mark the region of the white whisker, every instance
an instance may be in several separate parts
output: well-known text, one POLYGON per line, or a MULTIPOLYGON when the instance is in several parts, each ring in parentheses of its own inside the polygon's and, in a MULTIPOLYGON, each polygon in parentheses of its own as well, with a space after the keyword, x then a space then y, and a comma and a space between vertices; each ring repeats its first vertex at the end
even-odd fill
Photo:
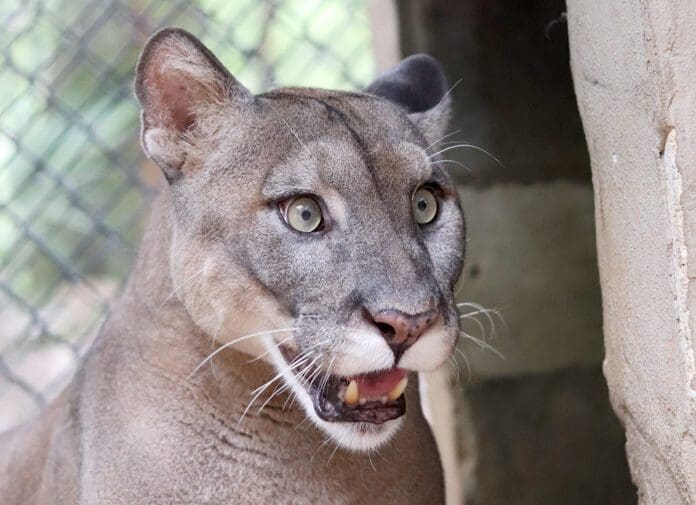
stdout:
POLYGON ((283 377, 284 373, 292 370, 307 363, 309 359, 309 356, 301 355, 291 363, 285 367, 280 371, 271 379, 251 392, 253 394, 260 390, 262 390, 269 386, 270 384, 283 377))
POLYGON ((433 109, 437 109, 439 107, 444 103, 447 98, 453 91, 463 80, 463 78, 460 78, 449 88, 443 96, 438 103, 433 109))
MULTIPOLYGON (((214 347, 217 336, 220 329, 222 325, 223 319, 221 317, 211 339, 211 349, 214 347)), ((211 358, 210 363, 212 372, 215 379, 215 380, 219 380, 218 379, 214 365, 214 361, 211 358)))
POLYGON ((499 166, 504 167, 503 163, 500 160, 485 149, 475 145, 466 143, 462 143, 455 145, 444 148, 433 154, 429 157, 432 158, 454 149, 465 148, 469 148, 483 153, 487 155, 496 162, 499 166))
POLYGON ((450 355, 448 359, 448 364, 454 373, 456 378, 457 386, 461 385, 460 370, 459 364, 454 355, 450 355))
POLYGON ((320 367, 316 367, 309 376, 305 379, 304 378, 303 384, 307 384, 306 385, 308 389, 314 385, 314 381, 318 378, 321 372, 321 368, 320 367))
POLYGON ((495 337, 497 331, 495 321, 492 316, 496 316, 504 328, 506 325, 505 321, 499 310, 495 309, 488 309, 479 304, 471 302, 463 302, 456 305, 458 309, 461 307, 469 307, 475 309, 475 311, 460 315, 460 319, 470 318, 476 320, 473 316, 480 314, 486 317, 491 328, 491 333, 492 337, 495 337))
POLYGON ((339 448, 339 446, 337 443, 336 446, 330 455, 328 459, 327 464, 328 465, 330 464, 332 459, 339 448))
MULTIPOLYGON (((282 371, 273 378, 268 381, 261 386, 255 389, 251 394, 255 394, 247 405, 239 419, 237 423, 237 428, 239 426, 249 410, 253 404, 258 398, 271 384, 277 380, 282 377, 285 371, 282 371)), ((305 363, 308 358, 304 357, 303 359, 286 368, 286 372, 291 370, 296 367, 301 366, 305 363)))
POLYGON ((310 461, 310 464, 317 453, 317 452, 325 446, 332 440, 331 437, 327 437, 315 450, 312 454, 309 461, 310 461))
POLYGON ((188 278, 184 280, 181 284, 175 287, 164 300, 161 304, 159 308, 161 309, 181 288, 199 278, 204 274, 205 266, 197 272, 193 274, 188 278))
MULTIPOLYGON (((486 339, 486 330, 482 322, 477 318, 472 316, 475 314, 473 313, 469 314, 464 314, 459 316, 460 320, 464 319, 471 320, 478 325, 482 339, 486 339)), ((490 337, 495 338, 495 330, 493 330, 490 337)))
POLYGON ((502 359, 506 359, 504 355, 499 351, 491 345, 486 342, 482 340, 472 336, 465 332, 461 331, 458 333, 463 337, 474 342, 478 345, 483 349, 489 350, 495 354, 502 359))
POLYGON ((288 404, 290 403, 290 407, 293 405, 295 400, 297 396, 297 393, 293 390, 292 389, 290 393, 283 404, 282 409, 284 411, 288 408, 288 404))
POLYGON ((311 419, 310 416, 306 415, 305 416, 302 421, 301 421, 294 426, 293 431, 295 431, 301 427, 308 421, 311 419))
MULTIPOLYGON (((302 385, 304 385, 304 374, 309 370, 316 365, 317 361, 319 361, 322 357, 321 353, 314 358, 314 360, 301 371, 296 374, 298 381, 302 385)), ((297 395, 291 395, 290 399, 291 398, 289 407, 292 408, 297 395)), ((282 408, 285 409, 288 401, 287 399, 282 408)))
POLYGON ((203 366, 216 355, 225 349, 235 344, 248 339, 260 336, 265 335, 284 332, 293 331, 297 330, 297 328, 286 328, 284 329, 280 329, 272 330, 245 335, 229 342, 223 345, 210 354, 188 375, 186 380, 188 380, 203 366))
POLYGON ((311 158, 312 154, 309 149, 305 144, 300 138, 294 130, 293 130, 285 119, 281 119, 288 129, 297 140, 303 148, 307 151, 311 158))
POLYGON ((280 346, 288 341, 292 340, 293 336, 290 336, 276 343, 269 349, 263 353, 256 357, 251 359, 244 364, 248 364, 256 361, 262 358, 272 352, 274 347, 280 347, 280 346))
POLYGON ((459 129, 444 135, 435 141, 433 142, 424 149, 426 151, 435 145, 440 143, 446 138, 461 132, 463 130, 459 129))
POLYGON ((371 458, 371 451, 368 451, 367 454, 370 465, 375 473, 377 473, 376 467, 375 466, 371 458))
POLYGON ((287 383, 277 386, 273 392, 264 402, 257 411, 257 416, 273 398, 281 394, 291 386, 287 383))
POLYGON ((457 165, 461 167, 470 172, 473 170, 470 167, 463 163, 456 160, 448 159, 443 159, 439 160, 431 161, 427 164, 432 165, 430 164, 451 163, 457 165))
POLYGON ((460 355, 464 360, 467 368, 468 374, 468 380, 471 380, 471 370, 470 363, 466 355, 462 350, 455 346, 455 352, 459 353, 460 355))
POLYGON ((335 362, 336 357, 334 356, 331 360, 329 364, 326 369, 324 376, 321 381, 319 386, 319 390, 322 391, 324 390, 327 384, 330 377, 331 369, 333 366, 335 362))

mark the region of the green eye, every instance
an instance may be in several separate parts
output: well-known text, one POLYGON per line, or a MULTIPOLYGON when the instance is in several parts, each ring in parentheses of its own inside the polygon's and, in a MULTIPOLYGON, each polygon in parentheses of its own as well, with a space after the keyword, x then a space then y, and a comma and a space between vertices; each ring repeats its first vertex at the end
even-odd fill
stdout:
POLYGON ((310 233, 316 231, 321 227, 323 220, 321 208, 314 198, 307 196, 302 196, 291 199, 287 205, 284 215, 286 221, 289 226, 298 231, 306 233, 310 233))
POLYGON ((412 210, 415 221, 419 224, 426 224, 432 222, 437 215, 438 205, 438 200, 430 188, 422 187, 415 192, 412 197, 412 210))

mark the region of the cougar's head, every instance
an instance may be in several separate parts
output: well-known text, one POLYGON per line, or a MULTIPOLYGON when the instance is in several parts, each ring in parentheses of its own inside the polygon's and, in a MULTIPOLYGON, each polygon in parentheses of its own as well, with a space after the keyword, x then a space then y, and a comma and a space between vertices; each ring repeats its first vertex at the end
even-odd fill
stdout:
POLYGON ((446 82, 439 63, 424 54, 408 58, 360 93, 288 87, 255 96, 245 89, 195 37, 179 29, 165 29, 152 37, 143 52, 137 69, 136 94, 142 106, 142 144, 147 154, 161 167, 169 182, 174 218, 170 266, 176 293, 198 326, 221 345, 228 344, 271 361, 278 370, 278 382, 293 392, 316 424, 344 447, 365 451, 384 443, 397 430, 406 410, 404 394, 410 371, 432 371, 448 359, 458 336, 458 319, 452 290, 463 266, 464 222, 454 185, 440 163, 427 152, 443 134, 447 113, 446 82))

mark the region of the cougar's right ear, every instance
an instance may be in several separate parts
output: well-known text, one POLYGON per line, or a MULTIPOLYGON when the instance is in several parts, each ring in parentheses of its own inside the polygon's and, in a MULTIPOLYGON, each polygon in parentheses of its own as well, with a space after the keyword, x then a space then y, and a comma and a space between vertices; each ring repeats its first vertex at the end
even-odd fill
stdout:
POLYGON ((205 115, 236 101, 241 105, 253 99, 251 93, 234 78, 222 64, 196 37, 179 28, 165 28, 154 34, 145 45, 137 66, 135 81, 135 93, 141 105, 142 132, 141 137, 142 146, 147 155, 159 165, 170 182, 183 175, 187 141, 195 138, 197 121, 205 115))

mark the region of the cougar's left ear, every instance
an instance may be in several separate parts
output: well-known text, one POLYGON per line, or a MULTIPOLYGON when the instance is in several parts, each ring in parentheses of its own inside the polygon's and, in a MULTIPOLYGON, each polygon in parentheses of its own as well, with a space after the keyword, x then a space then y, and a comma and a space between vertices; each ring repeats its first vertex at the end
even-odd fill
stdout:
POLYGON ((430 144, 443 136, 447 127, 451 107, 447 81, 441 63, 434 58, 425 54, 416 54, 406 58, 394 67, 386 72, 366 88, 366 92, 389 100, 404 108, 415 125, 419 127, 430 144))
POLYGON ((179 28, 165 28, 152 36, 144 48, 137 66, 135 82, 135 92, 142 109, 142 130, 141 141, 146 154, 161 167, 170 182, 182 175, 187 149, 198 134, 206 134, 198 127, 206 116, 223 107, 234 106, 242 107, 253 99, 251 93, 234 78, 222 64, 196 37, 179 28))

